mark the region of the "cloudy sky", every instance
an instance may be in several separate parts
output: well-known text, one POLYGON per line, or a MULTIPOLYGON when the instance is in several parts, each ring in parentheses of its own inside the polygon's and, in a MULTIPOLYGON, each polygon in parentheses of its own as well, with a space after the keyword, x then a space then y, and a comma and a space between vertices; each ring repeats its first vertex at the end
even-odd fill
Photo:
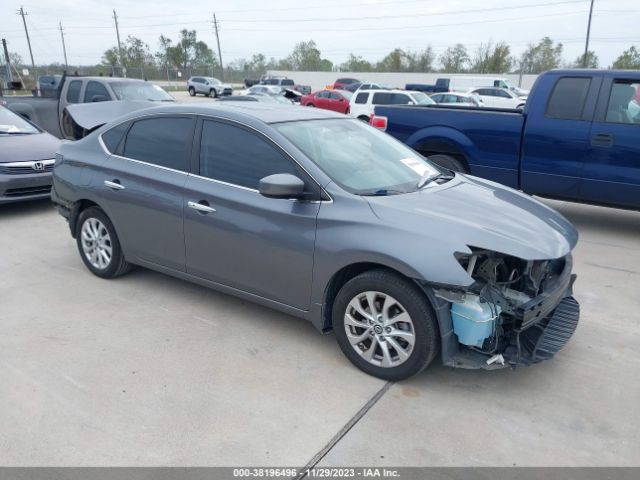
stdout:
MULTIPOLYGON (((344 61, 350 52, 375 61, 395 47, 417 51, 431 44, 439 54, 450 44, 462 42, 472 51, 482 42, 503 40, 510 44, 514 54, 520 54, 527 44, 547 35, 565 45, 564 58, 571 62, 583 52, 590 0, 394 0, 320 0, 316 2, 305 0, 243 0, 199 2, 168 0, 69 0, 25 1, 1 0, 0 5, 0 36, 7 39, 10 51, 18 52, 28 63, 29 55, 21 18, 16 12, 23 4, 36 63, 63 62, 63 58, 58 21, 64 26, 69 64, 93 64, 99 62, 104 51, 117 43, 112 10, 116 10, 119 18, 121 38, 132 35, 142 38, 155 52, 161 32, 175 40, 181 28, 197 29, 198 37, 214 48, 215 42, 211 19, 215 10, 221 29, 222 56, 225 62, 259 53, 279 58, 286 56, 298 41, 314 39, 325 56, 336 63, 344 61)), ((633 44, 640 46, 640 0, 595 0, 591 47, 599 57, 601 65, 607 66, 624 50, 633 44)))

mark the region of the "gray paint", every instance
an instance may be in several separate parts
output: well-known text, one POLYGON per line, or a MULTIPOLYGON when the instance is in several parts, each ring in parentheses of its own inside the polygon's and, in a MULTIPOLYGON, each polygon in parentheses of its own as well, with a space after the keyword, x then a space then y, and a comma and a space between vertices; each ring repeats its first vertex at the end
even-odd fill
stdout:
POLYGON ((133 262, 255 301, 312 321, 319 328, 323 327, 323 304, 327 287, 333 276, 345 266, 363 262, 377 263, 392 268, 417 281, 465 287, 473 281, 453 257, 456 251, 467 251, 467 245, 482 247, 527 259, 557 258, 567 254, 577 242, 577 232, 560 214, 529 197, 497 184, 462 175, 442 185, 433 185, 418 193, 385 197, 363 197, 350 194, 338 187, 309 159, 269 125, 282 121, 347 117, 316 109, 290 109, 248 102, 221 106, 164 106, 129 114, 80 141, 63 145, 64 162, 54 168, 54 202, 69 206, 81 199, 88 199, 102 206, 113 221, 128 259, 133 262), (211 116, 241 123, 269 137, 291 155, 325 190, 330 200, 316 203, 266 198, 251 190, 122 159, 110 158, 100 145, 98 137, 105 130, 127 119, 151 115, 173 114, 211 116), (186 202, 207 200, 218 211, 204 215, 188 207, 186 202), (104 187, 103 181, 120 179, 127 189, 115 192, 104 187), (136 198, 117 198, 131 186, 135 186, 136 198), (180 221, 184 220, 185 261, 182 258, 180 221), (93 172, 89 178, 81 176, 87 171, 93 172), (154 239, 165 244, 153 244, 154 239))

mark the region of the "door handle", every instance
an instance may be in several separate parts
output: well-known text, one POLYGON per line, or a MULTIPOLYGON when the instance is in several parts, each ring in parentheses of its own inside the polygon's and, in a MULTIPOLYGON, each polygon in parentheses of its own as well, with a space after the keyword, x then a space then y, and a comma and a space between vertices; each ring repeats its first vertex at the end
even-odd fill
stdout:
POLYGON ((111 181, 105 180, 104 185, 114 190, 122 190, 126 187, 122 185, 119 180, 115 180, 111 181))
POLYGON ((201 213, 206 214, 216 212, 216 209, 208 205, 208 203, 204 203, 204 201, 198 202, 188 201, 188 207, 189 207, 201 213))
POLYGON ((614 137, 610 134, 598 133, 591 137, 591 146, 609 147, 613 145, 614 137))

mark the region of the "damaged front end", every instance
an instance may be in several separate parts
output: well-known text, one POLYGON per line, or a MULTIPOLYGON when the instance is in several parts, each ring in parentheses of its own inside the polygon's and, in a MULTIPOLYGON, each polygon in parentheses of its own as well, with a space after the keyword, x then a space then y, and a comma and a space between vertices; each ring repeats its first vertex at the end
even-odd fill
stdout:
POLYGON ((571 254, 552 260, 526 260, 483 249, 471 248, 471 253, 456 254, 457 260, 475 282, 465 289, 433 288, 441 325, 443 362, 447 365, 464 368, 499 368, 503 366, 530 365, 550 358, 564 346, 575 331, 579 318, 579 305, 572 295, 572 286, 576 277, 572 272, 573 264, 571 254))

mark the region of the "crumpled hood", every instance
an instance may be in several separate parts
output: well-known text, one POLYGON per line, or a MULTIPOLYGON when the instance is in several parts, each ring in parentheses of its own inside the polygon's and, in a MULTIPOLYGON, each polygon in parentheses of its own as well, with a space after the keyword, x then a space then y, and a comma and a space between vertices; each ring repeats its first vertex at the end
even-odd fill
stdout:
POLYGON ((561 214, 530 197, 507 187, 478 178, 457 174, 454 179, 440 186, 429 186, 415 193, 380 197, 366 197, 376 215, 385 222, 403 226, 407 234, 425 235, 425 248, 429 248, 429 236, 440 242, 444 239, 454 251, 467 252, 466 245, 491 250, 527 260, 554 259, 568 254, 577 243, 578 232, 561 214))
POLYGON ((61 141, 48 133, 39 133, 27 135, 0 135, 0 163, 4 163, 26 161, 33 161, 51 159, 55 158, 55 152, 59 148, 61 141))

